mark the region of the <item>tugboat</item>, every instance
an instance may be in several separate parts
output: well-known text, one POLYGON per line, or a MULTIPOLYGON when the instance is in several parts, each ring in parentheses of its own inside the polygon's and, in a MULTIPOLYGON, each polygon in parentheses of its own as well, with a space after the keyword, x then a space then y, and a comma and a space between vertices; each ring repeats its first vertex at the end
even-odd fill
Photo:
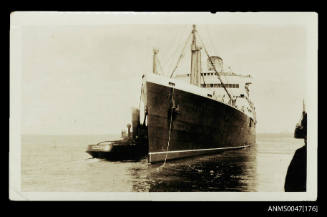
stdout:
POLYGON ((294 138, 298 138, 299 139, 304 138, 306 137, 305 132, 306 134, 306 129, 303 128, 307 126, 306 120, 307 122, 307 114, 305 110, 305 104, 303 100, 303 106, 302 117, 301 119, 296 125, 294 133, 294 138))
POLYGON ((86 152, 95 158, 99 158, 113 161, 117 160, 139 160, 145 157, 148 153, 148 149, 147 128, 144 123, 140 125, 140 117, 138 109, 133 109, 132 116, 132 125, 127 124, 128 132, 127 136, 125 131, 122 131, 121 138, 120 140, 104 141, 94 144, 88 145, 88 148, 86 152), (131 126, 133 130, 131 131, 131 126))
POLYGON ((304 146, 303 146, 295 151, 293 158, 288 168, 287 173, 285 180, 284 189, 287 192, 304 192, 306 191, 307 179, 307 113, 305 110, 305 105, 303 101, 303 108, 302 117, 300 121, 296 126, 294 134, 295 139, 304 139, 304 146))

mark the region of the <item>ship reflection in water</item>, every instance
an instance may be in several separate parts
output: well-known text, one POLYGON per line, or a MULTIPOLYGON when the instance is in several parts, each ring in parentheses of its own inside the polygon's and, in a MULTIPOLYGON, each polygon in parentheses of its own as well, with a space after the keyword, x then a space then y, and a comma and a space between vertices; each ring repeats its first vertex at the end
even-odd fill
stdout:
POLYGON ((23 137, 22 142, 22 191, 41 191, 118 192, 128 191, 141 192, 194 192, 199 191, 224 192, 284 192, 284 182, 288 166, 296 149, 303 145, 303 140, 291 138, 294 135, 258 135, 257 137, 257 145, 243 149, 226 151, 213 155, 196 157, 167 162, 163 168, 162 163, 154 164, 148 164, 146 159, 136 162, 112 162, 96 159, 92 159, 84 152, 85 148, 82 144, 98 141, 99 137, 53 136, 35 136, 23 137))
POLYGON ((142 191, 146 189, 151 192, 155 192, 168 191, 172 192, 177 191, 189 192, 196 191, 256 191, 256 158, 255 151, 256 147, 252 147, 241 150, 225 151, 218 154, 207 156, 191 158, 169 162, 162 166, 163 164, 148 165, 147 168, 132 168, 130 173, 138 177, 135 181, 133 187, 135 191, 142 191), (145 178, 141 178, 144 172, 147 174, 145 178))

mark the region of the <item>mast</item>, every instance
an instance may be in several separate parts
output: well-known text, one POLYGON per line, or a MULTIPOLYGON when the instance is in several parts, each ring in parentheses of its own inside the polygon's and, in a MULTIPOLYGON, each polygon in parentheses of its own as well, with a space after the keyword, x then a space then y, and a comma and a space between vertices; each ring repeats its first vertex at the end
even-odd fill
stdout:
MULTIPOLYGON (((192 53, 191 62, 191 68, 190 83, 195 85, 200 86, 201 68, 201 47, 197 46, 196 41, 196 36, 197 32, 196 27, 197 26, 193 25, 192 36, 192 42, 191 49, 192 53)), ((205 52, 208 57, 208 59, 220 81, 231 102, 232 102, 232 98, 220 76, 220 74, 217 70, 213 62, 212 61, 211 57, 205 47, 199 35, 199 38, 202 43, 205 52)))
POLYGON ((191 68, 190 79, 190 83, 197 86, 200 86, 201 64, 201 47, 198 47, 196 43, 196 31, 197 33, 196 27, 197 26, 193 25, 192 35, 191 54, 191 68))
POLYGON ((157 68, 157 55, 159 51, 158 49, 153 49, 153 74, 159 74, 157 68))

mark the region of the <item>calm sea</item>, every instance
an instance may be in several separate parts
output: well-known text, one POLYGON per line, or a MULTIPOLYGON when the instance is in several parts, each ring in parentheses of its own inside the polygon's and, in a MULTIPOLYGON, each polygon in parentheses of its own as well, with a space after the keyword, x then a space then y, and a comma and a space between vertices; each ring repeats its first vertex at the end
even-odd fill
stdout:
POLYGON ((284 191, 283 187, 286 171, 296 149, 303 145, 303 140, 292 138, 292 135, 268 134, 257 134, 257 145, 244 149, 227 151, 214 155, 197 157, 169 162, 163 167, 159 164, 149 165, 146 159, 136 162, 112 162, 91 158, 85 151, 88 144, 94 144, 101 141, 118 138, 118 136, 94 136, 66 135, 62 136, 28 135, 22 136, 22 191, 73 192, 124 192, 128 191, 143 192, 160 192, 164 191, 173 192, 215 191, 276 192, 284 191))

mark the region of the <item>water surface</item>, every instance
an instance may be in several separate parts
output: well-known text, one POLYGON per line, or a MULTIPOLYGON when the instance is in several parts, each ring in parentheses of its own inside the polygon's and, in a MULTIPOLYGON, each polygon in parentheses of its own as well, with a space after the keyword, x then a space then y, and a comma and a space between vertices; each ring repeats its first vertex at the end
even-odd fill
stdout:
POLYGON ((209 192, 279 192, 283 191, 284 181, 288 166, 296 149, 303 145, 303 140, 292 138, 292 135, 268 134, 257 134, 257 145, 248 148, 236 150, 229 150, 213 155, 196 157, 168 162, 163 167, 162 163, 150 165, 145 158, 138 162, 111 162, 92 158, 85 151, 88 144, 94 144, 101 141, 119 138, 116 136, 107 136, 97 135, 93 136, 67 135, 63 136, 27 135, 22 136, 22 191, 41 192, 45 191, 50 192, 141 192, 196 192, 200 191, 209 192))

